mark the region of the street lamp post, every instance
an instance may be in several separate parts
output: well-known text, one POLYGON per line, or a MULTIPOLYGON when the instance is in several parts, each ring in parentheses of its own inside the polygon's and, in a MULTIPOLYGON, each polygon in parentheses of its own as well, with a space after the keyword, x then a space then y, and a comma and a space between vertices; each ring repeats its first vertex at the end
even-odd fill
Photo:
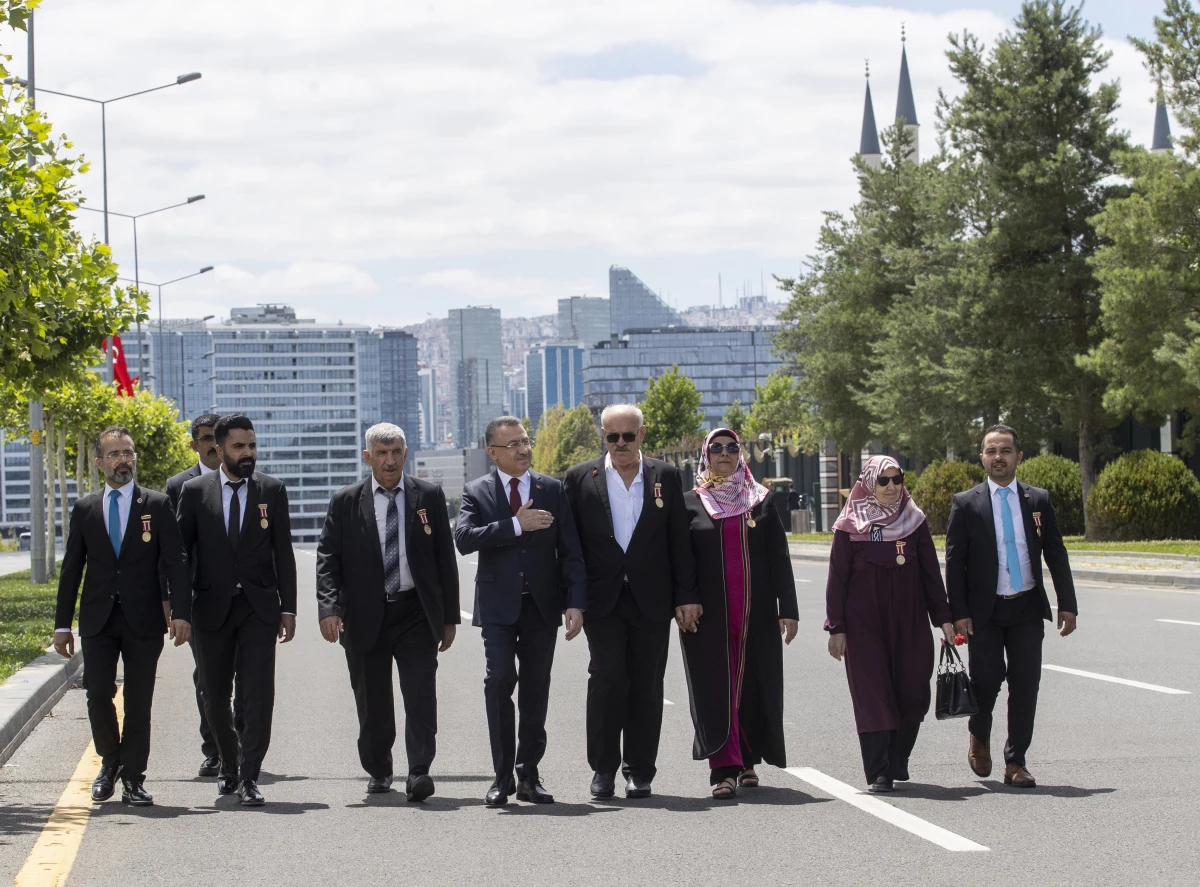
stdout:
MULTIPOLYGON (((143 282, 148 286, 153 286, 157 288, 158 319, 158 325, 160 338, 159 342, 161 346, 163 339, 162 287, 167 286, 214 270, 212 265, 202 267, 197 271, 161 283, 143 282)), ((140 286, 141 282, 122 277, 116 279, 127 282, 134 282, 136 286, 140 286)), ((212 319, 214 315, 207 315, 202 322, 212 319)))
MULTIPOLYGON (((181 416, 186 422, 188 415, 186 405, 187 388, 194 385, 215 381, 217 378, 215 374, 204 379, 187 382, 186 377, 182 387, 181 410, 181 416)), ((211 351, 201 357, 191 359, 183 361, 184 364, 208 358, 213 356, 214 352, 211 351)))

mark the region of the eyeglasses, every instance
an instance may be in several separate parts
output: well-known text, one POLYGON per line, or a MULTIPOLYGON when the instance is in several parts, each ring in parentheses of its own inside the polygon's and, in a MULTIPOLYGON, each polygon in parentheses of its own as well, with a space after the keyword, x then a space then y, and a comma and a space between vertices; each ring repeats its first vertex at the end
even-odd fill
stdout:
POLYGON ((877 482, 880 487, 886 487, 890 483, 894 484, 897 486, 902 486, 904 482, 904 478, 903 475, 891 476, 878 476, 877 482))
POLYGON ((490 445, 494 447, 506 449, 511 452, 520 449, 530 447, 532 446, 532 441, 528 438, 523 438, 523 439, 512 441, 504 445, 490 445))
POLYGON ((104 458, 111 461, 120 458, 130 461, 136 459, 136 453, 131 450, 125 450, 121 451, 112 451, 104 454, 104 458))
POLYGON ((620 439, 627 443, 633 442, 637 436, 637 432, 624 432, 622 433, 613 432, 605 434, 605 438, 608 443, 617 443, 620 439))
POLYGON ((719 454, 723 452, 730 454, 737 454, 740 450, 740 446, 737 442, 727 444, 713 443, 708 446, 708 452, 711 454, 719 454))

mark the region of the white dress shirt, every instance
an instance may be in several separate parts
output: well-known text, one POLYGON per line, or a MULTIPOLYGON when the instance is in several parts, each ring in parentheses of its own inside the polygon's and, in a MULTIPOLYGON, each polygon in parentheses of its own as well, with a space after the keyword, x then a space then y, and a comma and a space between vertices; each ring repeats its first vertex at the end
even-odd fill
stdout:
MULTIPOLYGON (((1014 536, 1023 583, 1022 591, 1031 590, 1035 584, 1025 532, 1020 492, 1015 478, 1009 485, 1008 503, 1013 519, 1014 536)), ((990 477, 987 481, 991 498, 999 566, 996 594, 1001 595, 1010 595, 1018 592, 1011 587, 1008 571, 1008 560, 1002 518, 1000 487, 990 477)))
MULTIPOLYGON (((227 530, 229 523, 230 508, 234 489, 227 484, 237 482, 228 476, 223 465, 219 469, 221 477, 222 487, 223 525, 227 530)), ((246 515, 246 508, 248 493, 248 479, 242 479, 246 480, 237 491, 240 509, 241 522, 239 529, 245 525, 246 515)))
MULTIPOLYGON (((113 495, 117 496, 120 519, 120 533, 122 541, 122 546, 127 527, 132 504, 132 496, 135 485, 132 481, 119 488, 114 488, 106 482, 104 495, 102 501, 102 513, 106 536, 108 535, 110 502, 113 495)), ((71 627, 59 627, 55 629, 55 633, 72 631, 71 627)))
MULTIPOLYGON (((527 470, 518 480, 518 491, 522 505, 530 501, 530 475, 527 470)), ((502 484, 504 500, 508 504, 510 493, 510 481, 514 478, 497 468, 497 472, 502 484)), ((515 535, 522 536, 522 530, 518 518, 514 515, 512 519, 515 535)))
POLYGON ((201 477, 205 476, 210 473, 217 469, 208 468, 202 461, 198 462, 201 477))
MULTIPOLYGON (((405 521, 406 507, 403 489, 404 482, 403 473, 396 488, 401 491, 395 497, 399 520, 398 535, 400 579, 400 591, 407 591, 416 587, 407 558, 405 521)), ((386 520, 390 498, 382 492, 383 488, 372 473, 371 481, 378 536, 382 553, 386 554, 386 520)))
POLYGON ((632 536, 642 511, 644 499, 644 481, 641 455, 639 451, 638 472, 627 489, 624 480, 612 464, 611 453, 605 456, 605 474, 615 539, 623 551, 627 551, 632 536))

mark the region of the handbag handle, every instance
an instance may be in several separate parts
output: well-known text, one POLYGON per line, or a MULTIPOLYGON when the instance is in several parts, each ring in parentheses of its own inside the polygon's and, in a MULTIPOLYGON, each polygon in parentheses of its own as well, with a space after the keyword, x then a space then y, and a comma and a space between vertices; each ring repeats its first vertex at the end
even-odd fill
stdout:
POLYGON ((965 671, 965 667, 955 647, 943 638, 941 642, 941 652, 939 658, 938 673, 950 672, 965 671))

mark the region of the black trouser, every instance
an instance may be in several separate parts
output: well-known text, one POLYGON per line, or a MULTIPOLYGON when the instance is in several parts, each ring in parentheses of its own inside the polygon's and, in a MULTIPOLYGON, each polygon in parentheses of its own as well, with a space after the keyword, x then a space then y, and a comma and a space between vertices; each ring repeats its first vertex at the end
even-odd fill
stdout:
MULTIPOLYGON (((219 756, 217 744, 208 721, 200 683, 199 670, 199 662, 195 647, 194 638, 190 636, 189 642, 195 665, 193 672, 193 681, 199 718, 199 730, 201 737, 201 751, 205 758, 219 756)), ((233 701, 233 718, 235 730, 240 734, 244 728, 244 720, 242 710, 242 695, 238 687, 240 681, 236 676, 235 667, 235 685, 233 701)))
POLYGON ((493 765, 497 777, 507 778, 515 769, 518 779, 537 778, 539 762, 544 755, 547 739, 545 724, 547 714, 551 672, 558 627, 546 623, 531 595, 523 595, 522 609, 517 622, 511 625, 486 624, 482 627, 486 664, 484 687, 493 765), (517 705, 520 711, 519 737, 517 731, 512 695, 520 677, 517 705))
POLYGON ((412 590, 400 600, 386 604, 383 624, 376 642, 367 651, 358 651, 342 637, 359 720, 358 752, 363 769, 374 777, 383 778, 393 775, 392 749, 396 736, 396 730, 391 663, 396 663, 405 712, 405 739, 409 775, 427 775, 436 751, 435 739, 437 726, 436 676, 438 664, 438 645, 416 592, 412 590))
POLYGON ((866 732, 858 734, 867 784, 872 783, 882 775, 892 779, 907 780, 909 776, 908 769, 909 758, 916 742, 920 727, 919 722, 896 730, 866 732))
POLYGON ((81 638, 87 706, 95 747, 105 769, 120 768, 122 778, 140 781, 144 778, 150 749, 152 704, 157 664, 164 642, 162 633, 146 637, 135 634, 129 626, 119 602, 114 602, 109 619, 98 634, 81 638), (120 729, 114 702, 118 659, 123 663, 124 723, 120 729))
POLYGON ((660 739, 663 712, 664 680, 669 644, 671 622, 646 620, 626 585, 608 616, 585 618, 584 628, 590 652, 589 677, 587 696, 587 750, 589 765, 598 773, 615 773, 619 766, 625 776, 652 781, 656 773, 655 763, 660 739), (624 751, 622 755, 622 730, 624 734, 624 751))
POLYGON ((990 738, 993 708, 1003 682, 1008 681, 1008 737, 1004 749, 1004 762, 1025 766, 1025 756, 1032 739, 1041 672, 1044 625, 1041 596, 1036 590, 1009 601, 997 598, 990 621, 982 628, 976 627, 968 640, 970 673, 980 712, 969 719, 970 734, 987 743, 990 738))
POLYGON ((200 683, 206 712, 221 758, 221 774, 257 781, 270 741, 273 714, 275 657, 278 627, 261 620, 242 593, 233 597, 229 613, 221 627, 215 630, 194 629, 196 655, 199 661, 200 683), (235 673, 240 681, 244 724, 240 731, 235 729, 231 707, 235 673))

